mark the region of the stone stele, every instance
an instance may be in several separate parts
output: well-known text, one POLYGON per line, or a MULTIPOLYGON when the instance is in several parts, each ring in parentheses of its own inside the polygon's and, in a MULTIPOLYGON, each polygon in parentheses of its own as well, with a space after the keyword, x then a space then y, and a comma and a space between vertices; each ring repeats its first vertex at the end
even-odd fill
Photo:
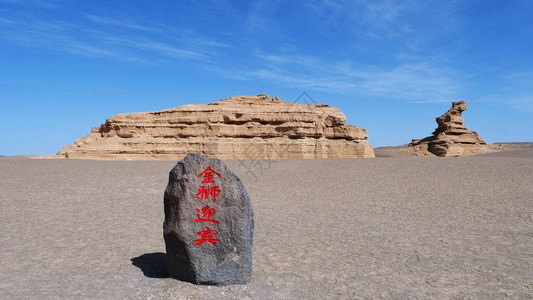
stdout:
POLYGON ((66 146, 56 154, 68 158, 115 159, 182 159, 188 153, 198 153, 211 157, 222 159, 278 159, 301 158, 341 158, 374 157, 373 147, 368 143, 366 130, 350 125, 346 125, 346 116, 337 108, 322 104, 302 104, 284 101, 263 94, 254 96, 236 96, 209 104, 189 105, 153 112, 131 113, 114 115, 99 127, 95 127, 88 136, 78 139, 75 144, 66 146))
POLYGON ((412 155, 424 156, 430 153, 434 155, 443 157, 458 156, 465 156, 495 151, 499 150, 499 147, 487 143, 479 136, 477 132, 471 131, 463 124, 464 120, 461 113, 467 109, 465 101, 452 102, 452 107, 445 113, 435 119, 439 127, 430 136, 423 139, 414 139, 407 147, 413 150, 412 155))
POLYGON ((249 196, 238 177, 225 166, 220 160, 206 157, 198 154, 189 154, 172 169, 164 196, 165 219, 164 224, 164 238, 166 246, 169 275, 174 278, 196 284, 219 285, 244 284, 250 282, 252 271, 252 250, 254 225, 253 212, 249 196))

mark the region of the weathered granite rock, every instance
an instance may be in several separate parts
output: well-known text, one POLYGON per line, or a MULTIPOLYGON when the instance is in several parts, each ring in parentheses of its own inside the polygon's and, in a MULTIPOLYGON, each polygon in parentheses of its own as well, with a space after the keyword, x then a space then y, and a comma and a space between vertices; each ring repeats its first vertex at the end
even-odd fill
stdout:
POLYGON ((56 154, 66 158, 127 159, 182 159, 188 153, 198 153, 211 157, 222 159, 262 159, 374 157, 373 147, 368 143, 366 130, 346 124, 346 116, 337 108, 321 104, 306 105, 283 101, 263 94, 255 96, 236 96, 209 104, 189 105, 153 112, 133 113, 114 115, 99 127, 94 128, 88 136, 78 139, 74 145, 68 145, 56 154))
POLYGON ((465 101, 452 102, 452 107, 444 114, 435 119, 439 127, 432 133, 434 135, 421 139, 413 139, 408 148, 412 155, 419 156, 425 156, 433 154, 437 156, 445 157, 454 156, 464 156, 494 151, 499 149, 499 147, 486 143, 476 132, 470 131, 467 127, 463 125, 463 121, 462 112, 467 109, 465 101))
POLYGON ((172 169, 164 196, 164 209, 165 213, 164 230, 164 237, 166 246, 169 275, 174 278, 198 284, 220 285, 245 284, 250 281, 252 272, 252 250, 254 225, 253 212, 250 199, 239 178, 225 166, 224 162, 197 154, 189 154, 172 169))

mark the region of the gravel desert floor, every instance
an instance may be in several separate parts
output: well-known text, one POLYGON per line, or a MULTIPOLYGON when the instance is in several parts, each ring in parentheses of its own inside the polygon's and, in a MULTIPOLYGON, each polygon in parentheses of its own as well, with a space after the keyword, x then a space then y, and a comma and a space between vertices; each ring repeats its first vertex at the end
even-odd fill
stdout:
POLYGON ((164 217, 163 196, 174 161, 121 161, 53 160, 1 157, 0 162, 0 299, 290 299, 532 299, 533 292, 533 147, 525 145, 501 152, 462 158, 435 158, 379 157, 375 159, 338 159, 247 161, 226 161, 227 165, 241 178, 251 197, 255 215, 253 277, 250 285, 225 287, 199 286, 167 278, 165 250, 162 227, 164 217))

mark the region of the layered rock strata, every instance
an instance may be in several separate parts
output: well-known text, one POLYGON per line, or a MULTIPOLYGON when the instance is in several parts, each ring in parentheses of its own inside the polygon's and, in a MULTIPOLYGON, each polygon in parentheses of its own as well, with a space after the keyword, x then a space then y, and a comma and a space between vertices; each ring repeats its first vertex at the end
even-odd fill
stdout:
POLYGON ((131 113, 114 115, 99 127, 94 128, 88 136, 78 139, 75 144, 66 146, 56 154, 68 158, 125 159, 183 159, 187 153, 198 153, 209 157, 221 159, 265 159, 374 157, 373 147, 368 143, 366 130, 350 125, 346 125, 346 116, 337 108, 322 104, 313 104, 307 105, 284 101, 262 94, 255 96, 236 96, 208 104, 189 105, 153 112, 131 113))
POLYGON ((437 156, 445 157, 454 156, 464 156, 494 151, 499 149, 498 147, 487 143, 479 136, 477 132, 471 131, 463 124, 464 120, 461 113, 467 109, 465 101, 452 102, 452 107, 445 113, 435 119, 439 127, 430 136, 423 139, 413 139, 409 146, 412 150, 413 155, 426 155, 428 152, 437 156))

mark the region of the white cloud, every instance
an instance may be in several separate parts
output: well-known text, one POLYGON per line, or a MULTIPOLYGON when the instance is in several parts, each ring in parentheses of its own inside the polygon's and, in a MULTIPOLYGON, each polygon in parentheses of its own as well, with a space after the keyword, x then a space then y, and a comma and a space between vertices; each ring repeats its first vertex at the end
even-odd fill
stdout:
POLYGON ((533 92, 533 71, 524 71, 520 72, 513 72, 515 73, 505 75, 504 78, 506 81, 506 85, 505 89, 508 91, 515 90, 526 90, 529 92, 533 92))
POLYGON ((261 53, 256 56, 263 61, 261 68, 241 71, 242 78, 256 78, 265 79, 283 84, 286 87, 305 87, 335 93, 395 98, 413 101, 440 101, 455 97, 460 93, 461 87, 459 80, 463 75, 458 71, 441 65, 428 59, 418 61, 414 60, 408 61, 391 66, 370 66, 353 63, 349 61, 328 61, 309 56, 282 55, 265 54, 261 53))
POLYGON ((525 112, 532 114, 533 114, 533 96, 523 96, 521 97, 508 100, 508 102, 511 106, 514 109, 518 111, 525 112))
POLYGON ((384 40, 395 41, 417 51, 427 43, 439 39, 448 34, 461 31, 465 26, 458 13, 470 4, 469 1, 449 0, 445 1, 435 0, 420 1, 416 0, 323 0, 321 1, 309 1, 306 6, 314 12, 321 21, 323 28, 323 34, 327 35, 332 28, 345 33, 350 36, 363 36, 378 40, 384 40))
POLYGON ((186 58, 205 61, 209 60, 208 56, 203 53, 195 51, 186 50, 170 45, 158 42, 152 41, 131 41, 127 43, 130 46, 135 47, 138 49, 151 50, 159 54, 172 57, 186 58))
POLYGON ((44 20, 25 13, 20 13, 0 18, 0 41, 25 47, 40 48, 52 51, 62 52, 91 57, 97 57, 132 62, 144 62, 160 64, 163 60, 182 59, 207 62, 212 60, 212 56, 217 52, 213 49, 226 49, 231 47, 224 43, 202 36, 191 30, 180 32, 168 32, 169 28, 165 27, 160 31, 136 23, 124 18, 111 18, 87 15, 87 18, 97 25, 110 26, 126 29, 127 31, 112 31, 103 28, 82 26, 82 24, 57 21, 44 20), (132 31, 150 33, 145 35, 135 34, 127 30, 132 31))
MULTIPOLYGON (((329 36, 334 28, 344 40, 341 44, 356 50, 344 50, 340 53, 332 51, 319 53, 304 46, 276 51, 269 47, 256 47, 252 53, 258 58, 249 69, 241 69, 239 76, 245 78, 257 78, 277 82, 285 87, 304 87, 336 93, 395 98, 421 102, 436 101, 448 101, 459 96, 464 88, 462 80, 468 76, 452 66, 449 51, 437 51, 429 45, 432 41, 450 33, 462 30, 462 21, 456 14, 466 5, 454 0, 444 2, 436 1, 418 1, 366 0, 356 1, 334 0, 304 2, 318 21, 316 27, 321 28, 321 33, 329 36), (379 40, 381 49, 386 49, 387 59, 376 58, 376 64, 367 58, 360 59, 359 52, 372 51, 372 46, 366 47, 363 42, 369 38, 379 40)), ((268 12, 258 16, 252 13, 254 28, 268 25, 275 30, 282 31, 269 17, 268 12)), ((292 35, 288 34, 285 40, 290 40, 292 35)), ((370 57, 378 56, 373 52, 370 57)))
POLYGON ((17 5, 31 7, 38 7, 52 9, 57 9, 62 7, 58 4, 59 0, 54 1, 40 0, 0 0, 0 3, 6 3, 12 5, 17 5))
POLYGON ((503 75, 500 78, 501 85, 492 90, 490 94, 484 98, 479 100, 486 102, 505 104, 517 111, 533 114, 533 72, 527 71, 515 72, 503 75))
POLYGON ((92 56, 96 57, 103 56, 107 56, 112 57, 117 56, 117 53, 107 50, 87 45, 81 44, 74 42, 69 42, 68 47, 66 47, 66 51, 69 52, 76 54, 80 54, 86 56, 92 56))
POLYGON ((136 23, 131 20, 124 18, 114 18, 104 17, 93 15, 87 15, 86 17, 90 20, 97 23, 112 26, 145 31, 154 31, 154 29, 144 26, 140 25, 136 23))

